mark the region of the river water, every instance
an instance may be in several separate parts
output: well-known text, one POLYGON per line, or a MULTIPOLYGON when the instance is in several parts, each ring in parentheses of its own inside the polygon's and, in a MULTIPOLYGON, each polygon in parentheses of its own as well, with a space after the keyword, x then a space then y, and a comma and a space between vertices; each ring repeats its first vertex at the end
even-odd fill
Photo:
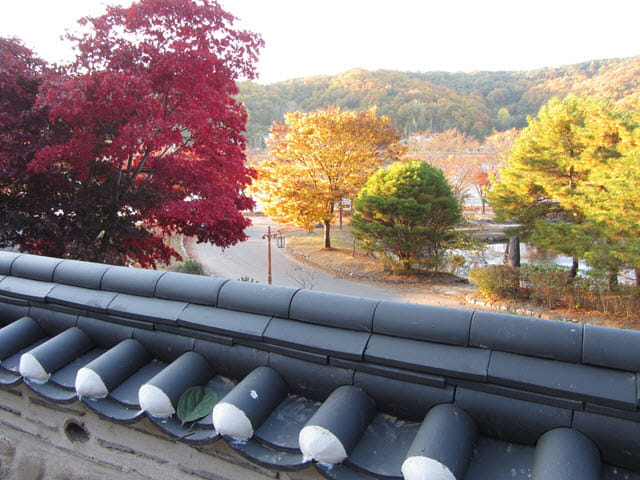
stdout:
MULTIPOLYGON (((476 252, 469 250, 452 251, 452 253, 463 255, 467 260, 464 272, 460 272, 467 276, 470 269, 491 265, 498 265, 505 264, 505 254, 508 243, 492 243, 486 245, 485 251, 479 254, 476 252)), ((572 258, 564 255, 550 255, 539 252, 536 248, 525 243, 520 243, 521 264, 544 265, 557 265, 569 268, 572 266, 572 258)), ((635 284, 635 272, 630 269, 620 270, 619 279, 619 283, 624 284, 635 284)), ((579 264, 578 274, 587 272, 591 268, 585 261, 581 260, 579 264)))

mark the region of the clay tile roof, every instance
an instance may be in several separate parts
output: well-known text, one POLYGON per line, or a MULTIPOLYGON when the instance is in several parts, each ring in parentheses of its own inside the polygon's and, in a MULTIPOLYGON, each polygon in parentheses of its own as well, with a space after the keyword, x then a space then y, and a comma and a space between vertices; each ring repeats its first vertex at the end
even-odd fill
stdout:
POLYGON ((490 313, 384 301, 184 275, 0 252, 0 386, 11 389, 22 383, 48 401, 62 404, 82 401, 97 415, 115 423, 132 424, 146 417, 164 434, 193 445, 222 441, 257 465, 284 472, 314 467, 324 477, 337 480, 412 479, 482 480, 487 479, 640 480, 640 332, 490 313), (174 411, 183 392, 191 386, 205 386, 217 392, 219 400, 212 413, 192 426, 182 426, 174 411))

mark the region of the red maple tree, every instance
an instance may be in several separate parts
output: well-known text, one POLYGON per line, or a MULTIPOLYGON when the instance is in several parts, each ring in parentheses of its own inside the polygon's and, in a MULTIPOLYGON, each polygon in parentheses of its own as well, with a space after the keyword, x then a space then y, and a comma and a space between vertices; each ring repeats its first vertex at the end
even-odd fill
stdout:
POLYGON ((47 106, 37 104, 38 93, 45 78, 51 71, 45 62, 37 57, 17 39, 0 38, 0 246, 21 245, 24 250, 40 253, 47 252, 60 236, 59 227, 52 212, 56 212, 71 193, 69 187, 73 185, 64 173, 51 171, 46 173, 35 172, 29 169, 37 152, 45 146, 65 141, 66 131, 59 124, 49 123, 47 106), (35 238, 39 239, 36 246, 35 238))
MULTIPOLYGON (((253 201, 243 193, 254 173, 244 163, 246 109, 234 99, 238 77, 254 78, 254 64, 263 41, 255 34, 233 28, 234 18, 212 0, 141 0, 128 8, 109 7, 105 15, 81 20, 81 31, 68 37, 77 44, 76 63, 46 78, 32 107, 48 111, 48 127, 64 132, 25 157, 27 175, 63 179, 64 185, 51 190, 51 199, 30 214, 38 220, 32 228, 23 225, 14 241, 24 250, 44 254, 124 264, 132 260, 146 267, 168 262, 179 254, 162 242, 165 235, 179 233, 225 247, 245 239, 244 229, 250 223, 239 211, 253 207, 253 201)), ((0 236, 6 235, 8 228, 0 228, 0 236)))

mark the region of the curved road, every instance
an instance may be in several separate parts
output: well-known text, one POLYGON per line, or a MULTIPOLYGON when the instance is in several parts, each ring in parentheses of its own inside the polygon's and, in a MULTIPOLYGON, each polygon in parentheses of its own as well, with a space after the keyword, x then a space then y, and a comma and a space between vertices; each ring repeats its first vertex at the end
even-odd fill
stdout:
MULTIPOLYGON (((428 291, 414 287, 397 287, 338 277, 321 270, 311 268, 296 261, 276 247, 275 240, 271 242, 272 263, 272 284, 379 299, 383 299, 468 308, 472 308, 463 299, 455 298, 442 292, 428 291)), ((268 217, 257 217, 252 217, 253 225, 246 229, 248 240, 224 250, 211 244, 198 244, 192 239, 185 240, 188 253, 202 264, 206 271, 215 276, 236 280, 247 278, 263 283, 267 283, 267 240, 260 237, 267 232, 269 224, 273 230, 281 227, 268 217)), ((453 291, 458 287, 446 287, 453 291)))

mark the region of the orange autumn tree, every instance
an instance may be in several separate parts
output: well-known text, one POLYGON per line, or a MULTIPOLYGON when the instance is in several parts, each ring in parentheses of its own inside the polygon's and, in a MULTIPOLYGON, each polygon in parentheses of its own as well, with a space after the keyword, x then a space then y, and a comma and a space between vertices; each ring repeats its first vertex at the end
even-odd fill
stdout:
POLYGON ((295 112, 285 115, 284 123, 275 122, 270 129, 270 136, 267 142, 269 158, 257 166, 258 178, 255 188, 258 197, 264 204, 265 214, 276 217, 280 223, 292 223, 302 228, 311 229, 318 221, 324 225, 324 248, 331 248, 330 235, 330 225, 334 215, 334 205, 344 198, 354 196, 368 178, 383 165, 397 160, 404 152, 404 147, 399 144, 401 137, 395 128, 391 126, 389 118, 377 115, 375 109, 359 112, 328 108, 307 113, 295 112))

